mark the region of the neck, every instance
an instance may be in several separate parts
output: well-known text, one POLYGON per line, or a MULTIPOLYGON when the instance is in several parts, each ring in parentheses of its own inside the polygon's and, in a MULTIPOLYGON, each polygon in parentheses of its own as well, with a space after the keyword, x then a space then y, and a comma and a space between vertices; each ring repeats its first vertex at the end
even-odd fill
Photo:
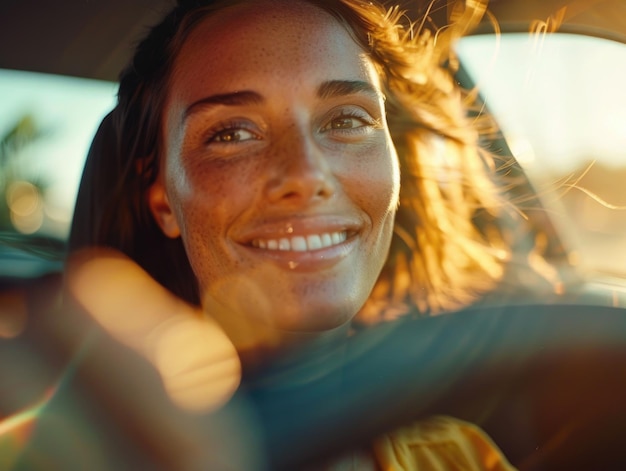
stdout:
POLYGON ((244 373, 254 376, 259 372, 285 372, 291 369, 294 365, 303 363, 329 366, 326 360, 328 356, 342 355, 344 340, 348 337, 349 323, 331 330, 319 332, 276 332, 271 342, 242 345, 235 344, 240 356, 244 373))
POLYGON ((280 369, 285 370, 295 363, 303 361, 313 361, 317 358, 322 358, 330 352, 334 355, 348 336, 350 328, 350 321, 332 329, 312 331, 286 331, 264 322, 260 319, 234 313, 211 298, 207 298, 203 307, 210 317, 217 321, 228 336, 239 354, 244 376, 248 374, 254 376, 258 371, 275 370, 280 369))

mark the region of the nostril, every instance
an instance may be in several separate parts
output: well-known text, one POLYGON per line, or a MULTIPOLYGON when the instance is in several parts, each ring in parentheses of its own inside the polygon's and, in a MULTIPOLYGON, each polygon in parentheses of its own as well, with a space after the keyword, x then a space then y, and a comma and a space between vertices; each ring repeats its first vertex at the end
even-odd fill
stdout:
POLYGON ((320 186, 317 192, 317 196, 323 197, 330 196, 334 193, 334 191, 331 184, 325 183, 324 185, 320 185, 320 186))
POLYGON ((291 152, 288 158, 281 159, 272 170, 272 175, 268 181, 266 189, 269 199, 274 202, 283 201, 308 203, 313 200, 326 199, 334 194, 336 182, 331 170, 323 155, 310 150, 297 153, 291 152))
POLYGON ((305 180, 293 180, 283 181, 272 186, 268 190, 268 194, 270 201, 277 202, 281 201, 298 202, 306 203, 315 200, 321 200, 330 198, 334 193, 333 184, 327 179, 317 181, 305 180))

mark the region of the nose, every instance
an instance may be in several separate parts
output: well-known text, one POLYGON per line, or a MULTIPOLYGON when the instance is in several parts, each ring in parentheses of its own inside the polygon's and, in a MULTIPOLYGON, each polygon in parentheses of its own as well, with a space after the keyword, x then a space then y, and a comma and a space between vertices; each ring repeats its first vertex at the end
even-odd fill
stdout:
POLYGON ((313 138, 301 133, 290 132, 288 136, 283 137, 273 148, 272 162, 273 170, 267 184, 267 195, 269 200, 274 203, 308 204, 317 200, 322 201, 331 197, 335 192, 336 183, 327 158, 321 148, 314 142, 313 138))

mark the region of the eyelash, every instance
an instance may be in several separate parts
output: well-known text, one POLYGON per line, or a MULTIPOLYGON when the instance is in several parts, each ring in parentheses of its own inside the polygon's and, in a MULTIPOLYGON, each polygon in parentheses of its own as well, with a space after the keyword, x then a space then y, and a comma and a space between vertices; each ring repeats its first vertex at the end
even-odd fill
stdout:
POLYGON ((379 127, 379 122, 368 114, 367 113, 353 110, 341 110, 329 118, 328 122, 319 129, 323 132, 335 132, 351 134, 355 133, 359 134, 367 131, 368 128, 375 127, 379 127), (358 126, 350 128, 332 128, 331 126, 333 122, 343 119, 354 119, 360 121, 362 124, 358 126))
POLYGON ((207 132, 207 136, 204 140, 206 145, 212 144, 225 145, 230 145, 241 141, 237 140, 229 141, 220 141, 216 140, 221 136, 224 136, 229 133, 233 134, 240 132, 246 132, 254 136, 253 138, 244 140, 244 141, 251 140, 259 140, 260 138, 257 131, 252 129, 249 123, 240 121, 225 121, 218 124, 207 132))
MULTIPOLYGON (((362 134, 366 132, 373 127, 380 127, 379 120, 373 118, 367 113, 363 111, 349 110, 339 110, 328 119, 326 123, 320 128, 320 132, 325 133, 338 133, 343 135, 362 134), (361 124, 354 127, 346 128, 339 127, 333 128, 332 123, 342 119, 353 119, 358 120, 361 124)), ((205 145, 231 145, 252 140, 260 140, 257 130, 251 129, 252 127, 248 122, 233 120, 218 123, 216 126, 208 130, 206 138, 204 139, 205 145), (253 137, 241 140, 217 140, 229 134, 241 133, 239 132, 246 132, 252 135, 253 137)))

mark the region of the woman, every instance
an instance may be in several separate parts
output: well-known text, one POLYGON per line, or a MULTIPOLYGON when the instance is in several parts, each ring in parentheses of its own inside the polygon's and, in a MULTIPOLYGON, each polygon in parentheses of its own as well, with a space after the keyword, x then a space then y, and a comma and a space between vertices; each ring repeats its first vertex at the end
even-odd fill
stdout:
MULTIPOLYGON (((304 345, 318 349, 347 336, 355 316, 365 323, 403 313, 413 306, 423 315, 466 305, 497 283, 505 256, 501 234, 489 225, 502 202, 490 176, 492 166, 480 146, 477 125, 467 117, 462 94, 453 80, 453 41, 479 21, 486 5, 471 1, 452 10, 453 24, 437 34, 401 26, 402 14, 397 8, 388 12, 371 2, 312 0, 214 1, 182 1, 140 44, 130 66, 121 75, 118 107, 112 113, 113 137, 105 159, 90 158, 81 187, 71 239, 71 247, 107 246, 124 253, 175 295, 186 301, 183 310, 203 308, 219 325, 237 351, 245 374, 280 358, 286 350, 304 345)), ((437 419, 380 439, 375 458, 365 454, 370 465, 395 470, 390 452, 403 439, 411 457, 407 469, 444 462, 444 455, 458 457, 452 466, 505 469, 510 466, 478 429, 449 419, 437 419), (454 443, 441 452, 441 443, 454 443)), ((126 340, 137 345, 151 323, 149 319, 126 340)), ((166 301, 143 300, 161 306, 176 299, 160 291, 166 301)), ((89 308, 91 301, 74 286, 78 298, 89 308)), ((75 273, 88 273, 82 260, 75 273)), ((140 273, 134 280, 151 283, 140 273)))

